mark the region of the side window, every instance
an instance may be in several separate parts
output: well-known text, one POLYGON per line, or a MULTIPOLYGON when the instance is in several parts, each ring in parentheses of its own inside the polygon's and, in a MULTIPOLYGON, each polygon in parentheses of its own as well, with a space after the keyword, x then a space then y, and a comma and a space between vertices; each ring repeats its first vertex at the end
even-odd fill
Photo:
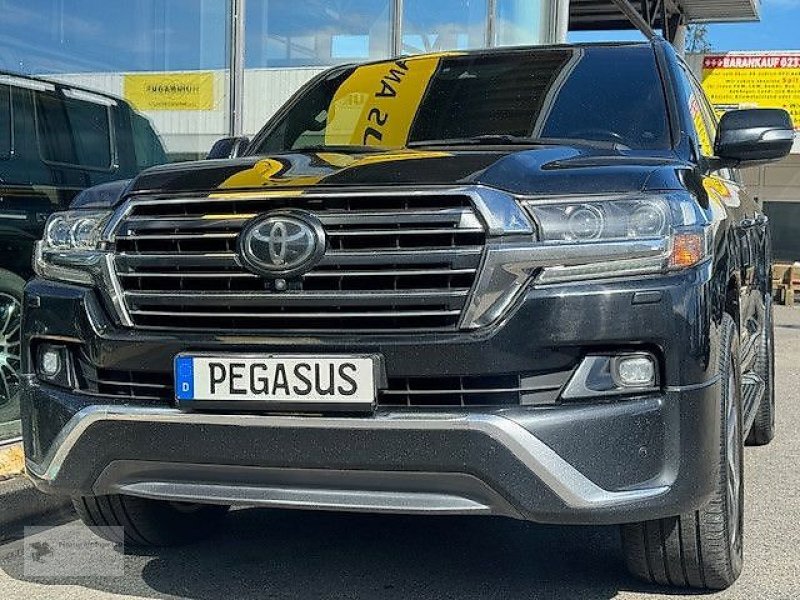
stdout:
POLYGON ((167 162, 167 160, 163 146, 158 136, 148 120, 144 117, 135 113, 131 113, 131 119, 134 149, 136 156, 137 169, 141 170, 167 162))
POLYGON ((710 131, 708 130, 706 121, 703 114, 701 97, 699 96, 694 88, 690 86, 689 91, 689 107, 695 131, 702 155, 708 157, 713 156, 713 139, 710 131))
POLYGON ((713 145, 714 141, 713 134, 708 128, 703 109, 705 99, 694 84, 693 79, 686 67, 681 64, 680 75, 680 82, 683 88, 682 93, 685 101, 689 109, 695 135, 702 155, 708 157, 713 156, 713 145))
POLYGON ((712 150, 713 153, 713 146, 716 140, 717 126, 718 122, 715 114, 701 86, 693 76, 689 73, 689 77, 693 90, 694 94, 700 106, 700 110, 705 126, 707 132, 710 138, 712 150))
POLYGON ((91 102, 62 97, 56 93, 44 92, 36 92, 37 137, 42 158, 46 161, 80 167, 99 169, 110 169, 112 164, 111 139, 109 121, 109 107, 91 102))
POLYGON ((11 124, 12 115, 11 111, 10 88, 6 85, 0 85, 0 159, 9 159, 11 152, 12 137, 11 124))
MULTIPOLYGON (((707 156, 713 156, 718 126, 718 120, 716 114, 700 84, 697 80, 691 73, 687 73, 687 77, 693 90, 693 97, 697 99, 700 111, 710 143, 710 154, 703 153, 707 156)), ((727 180, 739 182, 736 171, 728 168, 718 170, 717 175, 727 180)))

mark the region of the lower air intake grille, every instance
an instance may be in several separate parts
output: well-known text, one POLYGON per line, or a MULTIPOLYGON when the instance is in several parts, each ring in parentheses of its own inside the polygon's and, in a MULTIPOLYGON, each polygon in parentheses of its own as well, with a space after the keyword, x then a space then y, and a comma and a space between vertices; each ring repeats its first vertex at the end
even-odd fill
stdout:
MULTIPOLYGON (((556 404, 559 392, 569 375, 569 371, 548 373, 518 373, 488 376, 438 377, 414 378, 389 378, 387 389, 379 391, 378 402, 379 407, 415 407, 438 408, 528 405, 539 405, 543 406, 556 404)), ((81 361, 80 368, 82 390, 89 393, 115 397, 126 400, 153 402, 169 405, 174 404, 174 386, 171 373, 118 371, 96 368, 81 361)))

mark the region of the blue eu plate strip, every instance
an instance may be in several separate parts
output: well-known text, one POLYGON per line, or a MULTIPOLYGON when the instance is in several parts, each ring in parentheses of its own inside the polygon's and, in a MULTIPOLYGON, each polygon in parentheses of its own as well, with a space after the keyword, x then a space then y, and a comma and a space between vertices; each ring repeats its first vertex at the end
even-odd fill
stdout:
POLYGON ((176 396, 178 400, 192 400, 194 397, 194 380, 193 357, 177 357, 175 360, 175 386, 176 396))

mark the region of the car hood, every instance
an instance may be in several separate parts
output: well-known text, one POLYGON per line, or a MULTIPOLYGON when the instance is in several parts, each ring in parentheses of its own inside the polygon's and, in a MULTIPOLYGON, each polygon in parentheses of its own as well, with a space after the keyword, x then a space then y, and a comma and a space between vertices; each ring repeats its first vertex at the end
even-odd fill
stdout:
MULTIPOLYGON (((193 193, 297 188, 465 185, 485 185, 517 194, 544 195, 633 192, 648 189, 681 189, 682 171, 687 168, 672 155, 644 156, 587 146, 548 145, 524 148, 504 148, 405 150, 360 153, 304 152, 172 164, 148 169, 127 185, 120 185, 121 195, 155 193, 193 193)), ((109 189, 103 195, 83 194, 82 206, 108 206, 109 189)))

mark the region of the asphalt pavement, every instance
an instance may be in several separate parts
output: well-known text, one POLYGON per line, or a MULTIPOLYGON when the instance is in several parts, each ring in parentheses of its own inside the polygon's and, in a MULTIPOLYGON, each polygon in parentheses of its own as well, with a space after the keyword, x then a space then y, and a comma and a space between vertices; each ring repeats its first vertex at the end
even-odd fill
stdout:
MULTIPOLYGON (((675 591, 640 584, 625 573, 616 527, 562 527, 540 526, 496 518, 418 517, 288 512, 241 508, 229 514, 222 532, 211 540, 185 548, 149 552, 129 551, 123 555, 114 550, 92 547, 86 532, 73 521, 62 521, 28 537, 28 562, 32 546, 35 555, 51 555, 51 573, 42 577, 26 567, 24 538, 0 545, 0 600, 132 598, 175 598, 199 600, 264 598, 331 599, 509 599, 520 598, 584 600, 686 598, 675 591)), ((746 565, 741 579, 731 590, 706 596, 713 599, 786 600, 800 598, 800 343, 800 309, 778 307, 777 311, 778 437, 770 447, 746 449, 746 565)))

